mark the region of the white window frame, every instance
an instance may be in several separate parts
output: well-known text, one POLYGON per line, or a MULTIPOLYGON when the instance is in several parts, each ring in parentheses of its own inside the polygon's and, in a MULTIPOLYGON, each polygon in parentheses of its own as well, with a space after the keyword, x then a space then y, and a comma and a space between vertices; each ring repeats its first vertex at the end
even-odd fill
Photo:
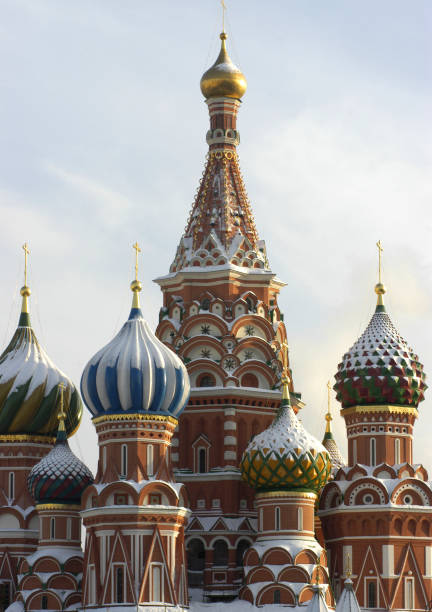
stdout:
POLYGON ((274 514, 275 522, 275 531, 280 531, 281 525, 281 517, 280 508, 281 507, 277 506, 275 508, 275 516, 274 514))
POLYGON ((120 474, 121 478, 125 478, 127 477, 128 465, 128 449, 127 444, 122 444, 121 447, 121 467, 120 474))
POLYGON ((152 477, 154 474, 154 447, 152 444, 148 444, 146 449, 147 469, 147 473, 148 477, 152 477))
POLYGON ((208 448, 204 446, 198 446, 196 449, 196 466, 195 473, 207 473, 208 471, 208 448), (200 452, 204 450, 205 462, 205 470, 204 472, 200 472, 200 452))
POLYGON ((151 563, 150 568, 150 603, 163 603, 164 598, 163 593, 164 595, 164 582, 163 563, 151 563), (156 567, 160 573, 160 581, 159 586, 160 598, 155 600, 154 577, 154 571, 156 567))
POLYGON ((401 451, 401 446, 400 442, 401 442, 399 438, 396 438, 394 441, 394 451, 395 455, 394 459, 395 459, 394 463, 396 464, 400 464, 401 462, 400 460, 401 456, 400 449, 401 451))
POLYGON ((372 466, 372 467, 377 465, 376 438, 370 438, 370 466, 372 466))
POLYGON ((111 604, 120 603, 126 603, 127 598, 126 595, 126 563, 113 563, 111 570, 111 604), (117 602, 116 594, 117 588, 117 569, 123 568, 123 602, 117 602))
POLYGON ((379 607, 379 586, 377 577, 371 577, 367 577, 366 576, 364 585, 365 591, 365 599, 364 597, 365 604, 365 608, 376 609, 380 608, 379 607), (374 582, 376 586, 376 605, 374 608, 370 608, 369 606, 368 589, 368 585, 370 582, 374 582))
POLYGON ((415 609, 415 590, 414 577, 405 577, 404 582, 404 608, 410 611, 415 609), (411 585, 408 590, 408 584, 411 585))
POLYGON ((15 473, 13 472, 9 472, 9 497, 12 501, 15 497, 15 473))

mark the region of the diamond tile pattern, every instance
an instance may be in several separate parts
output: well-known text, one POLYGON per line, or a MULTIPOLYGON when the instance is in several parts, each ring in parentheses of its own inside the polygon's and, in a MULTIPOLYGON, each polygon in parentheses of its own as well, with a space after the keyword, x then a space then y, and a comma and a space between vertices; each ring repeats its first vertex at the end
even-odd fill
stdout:
POLYGON ((427 388, 423 366, 419 361, 417 356, 397 331, 386 312, 378 307, 364 333, 344 356, 335 376, 336 382, 334 389, 343 408, 355 405, 393 404, 417 407, 420 401, 424 400, 424 393, 427 388))

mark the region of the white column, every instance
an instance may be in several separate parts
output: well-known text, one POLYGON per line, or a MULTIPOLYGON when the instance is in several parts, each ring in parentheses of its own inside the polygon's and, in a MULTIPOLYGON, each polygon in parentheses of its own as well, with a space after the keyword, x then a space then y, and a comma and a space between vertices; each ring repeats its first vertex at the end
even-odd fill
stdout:
POLYGON ((382 578, 390 578, 394 577, 394 545, 383 545, 382 550, 383 569, 382 578))

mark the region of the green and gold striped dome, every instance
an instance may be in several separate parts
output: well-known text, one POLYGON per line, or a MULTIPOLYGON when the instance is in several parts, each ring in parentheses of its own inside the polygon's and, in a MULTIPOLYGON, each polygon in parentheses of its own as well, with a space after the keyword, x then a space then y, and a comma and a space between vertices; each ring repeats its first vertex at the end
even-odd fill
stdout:
POLYGON ((243 479, 257 491, 267 491, 290 490, 319 492, 326 483, 330 475, 331 465, 329 454, 322 444, 307 432, 296 416, 290 404, 288 386, 286 381, 283 388, 283 397, 281 407, 272 424, 263 432, 254 437, 247 447, 243 455, 240 467, 243 479))
POLYGON ((58 426, 58 403, 57 399, 59 383, 65 383, 64 395, 65 409, 67 414, 66 423, 66 430, 69 437, 78 428, 82 414, 82 403, 76 388, 70 379, 55 366, 39 343, 31 326, 28 305, 29 288, 25 285, 21 291, 23 298, 23 304, 18 326, 7 348, 0 356, 0 440, 14 436, 29 436, 55 439, 58 426))

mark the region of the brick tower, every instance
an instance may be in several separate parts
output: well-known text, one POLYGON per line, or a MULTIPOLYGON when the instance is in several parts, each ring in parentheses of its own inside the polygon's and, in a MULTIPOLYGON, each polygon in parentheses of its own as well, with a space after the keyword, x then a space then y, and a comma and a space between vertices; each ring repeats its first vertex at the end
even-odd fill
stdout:
POLYGON ((52 610, 77 609, 81 607, 82 598, 80 578, 83 570, 83 554, 81 546, 81 520, 80 513, 82 492, 94 481, 91 472, 71 451, 67 441, 63 400, 63 391, 64 385, 60 384, 60 405, 59 424, 55 446, 43 459, 32 468, 28 478, 28 488, 35 502, 40 524, 38 549, 21 561, 18 568, 19 584, 15 607, 21 603, 22 610, 52 610))
MULTIPOLYGON (((237 594, 242 577, 242 558, 244 550, 254 541, 256 516, 253 491, 241 481, 239 462, 249 439, 270 425, 280 402, 280 349, 286 342, 286 331, 277 301, 279 292, 284 285, 270 268, 264 241, 259 240, 250 205, 240 171, 237 150, 240 138, 237 128, 237 115, 246 86, 245 78, 227 55, 226 35, 223 31, 221 37, 221 51, 215 63, 201 78, 201 87, 210 115, 210 127, 207 133, 208 153, 204 172, 182 237, 168 275, 155 279, 163 291, 163 303, 156 335, 180 357, 186 365, 191 381, 191 396, 174 437, 172 458, 177 479, 187 485, 193 516, 187 531, 190 586, 205 586, 206 597, 231 598, 237 594)), ((297 411, 301 403, 291 387, 293 405, 297 411)))
POLYGON ((92 415, 98 437, 99 449, 98 469, 95 483, 84 492, 82 518, 87 531, 83 579, 83 606, 87 609, 105 610, 112 606, 121 606, 125 610, 135 610, 141 605, 152 604, 152 610, 181 609, 188 604, 184 538, 184 529, 189 513, 185 487, 175 482, 172 474, 170 452, 171 439, 179 415, 189 398, 189 379, 184 364, 175 354, 157 339, 144 319, 139 304, 140 283, 136 279, 132 282, 133 302, 129 318, 114 339, 93 357, 84 370, 81 386, 83 398, 92 415))
POLYGON ((240 598, 248 601, 255 606, 274 604, 297 607, 315 598, 311 610, 320 609, 321 603, 335 608, 329 582, 325 551, 315 538, 314 512, 318 494, 329 478, 331 467, 330 456, 324 447, 306 431, 291 407, 288 389, 288 379, 285 374, 283 378, 283 391, 282 404, 271 426, 253 438, 247 447, 242 459, 241 468, 243 478, 256 492, 258 516, 258 535, 256 541, 245 553, 245 584, 240 593, 240 598), (312 584, 321 585, 321 591, 315 593, 312 584))
POLYGON ((334 388, 342 405, 341 415, 345 418, 348 440, 348 466, 341 467, 333 481, 326 485, 321 496, 319 513, 328 550, 335 591, 338 597, 348 566, 352 563, 352 580, 360 607, 394 610, 428 610, 432 597, 432 492, 425 467, 413 463, 412 454, 413 428, 426 387, 423 367, 414 353, 392 324, 383 302, 384 287, 380 280, 375 288, 378 298, 376 309, 366 330, 346 354, 339 365, 334 388))
POLYGON ((56 439, 57 422, 57 393, 60 382, 65 384, 65 407, 67 411, 66 432, 69 437, 78 427, 82 413, 82 406, 79 395, 72 382, 52 362, 38 341, 30 321, 29 303, 30 289, 27 283, 27 262, 28 248, 25 244, 25 283, 21 290, 22 304, 18 326, 9 344, 0 357, 0 610, 4 609, 14 599, 17 586, 17 570, 20 560, 37 549, 39 534, 39 521, 33 500, 27 488, 27 478, 30 471, 51 449, 56 439))

